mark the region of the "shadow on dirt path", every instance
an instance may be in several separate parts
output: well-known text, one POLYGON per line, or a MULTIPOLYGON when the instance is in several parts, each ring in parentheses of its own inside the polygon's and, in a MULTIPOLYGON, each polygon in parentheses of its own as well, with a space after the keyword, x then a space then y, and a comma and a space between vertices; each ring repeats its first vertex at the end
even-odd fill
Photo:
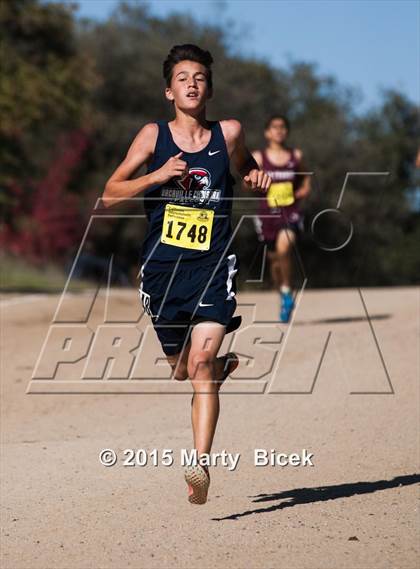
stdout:
POLYGON ((251 497, 255 503, 283 500, 279 503, 275 503, 267 507, 248 510, 240 513, 236 513, 220 518, 212 518, 213 521, 235 520, 249 515, 266 513, 302 504, 304 504, 350 497, 354 495, 359 495, 366 494, 397 487, 412 485, 420 482, 420 474, 413 474, 411 475, 399 476, 389 480, 384 480, 369 482, 359 482, 309 488, 302 488, 269 494, 261 494, 251 497))

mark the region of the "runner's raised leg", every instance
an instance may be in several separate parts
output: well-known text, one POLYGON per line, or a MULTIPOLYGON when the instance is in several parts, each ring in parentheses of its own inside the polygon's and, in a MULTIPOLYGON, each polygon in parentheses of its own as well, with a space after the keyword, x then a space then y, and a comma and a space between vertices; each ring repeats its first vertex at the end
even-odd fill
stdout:
POLYGON ((273 285, 276 289, 280 289, 282 278, 279 256, 276 251, 268 251, 267 257, 268 257, 270 265, 270 272, 273 285))
POLYGON ((291 229, 283 229, 279 231, 276 242, 276 250, 278 257, 281 274, 281 283, 280 290, 281 302, 280 321, 284 323, 289 322, 294 306, 294 301, 291 287, 292 283, 293 260, 292 257, 293 248, 296 241, 296 235, 291 229))
POLYGON ((281 285, 291 288, 292 284, 292 276, 293 264, 292 255, 293 247, 296 241, 296 237, 295 232, 289 229, 283 229, 278 232, 276 243, 276 250, 278 257, 278 262, 280 266, 282 280, 281 285))
MULTIPOLYGON (((185 381, 188 377, 188 359, 191 347, 191 343, 188 343, 183 352, 171 356, 167 356, 167 360, 173 371, 173 378, 179 381, 185 381)), ((217 387, 219 391, 226 377, 235 370, 239 363, 238 357, 231 353, 216 358, 215 365, 217 387)))

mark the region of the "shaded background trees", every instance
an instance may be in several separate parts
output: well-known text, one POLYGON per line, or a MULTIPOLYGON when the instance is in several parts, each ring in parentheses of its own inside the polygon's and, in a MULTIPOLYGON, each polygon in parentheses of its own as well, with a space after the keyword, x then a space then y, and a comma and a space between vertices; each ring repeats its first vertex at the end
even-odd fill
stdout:
MULTIPOLYGON (((349 180, 342 206, 347 219, 325 218, 324 227, 317 228, 330 245, 341 242, 351 218, 356 231, 350 245, 332 255, 320 249, 309 231, 298 246, 312 286, 414 284, 417 272, 416 250, 420 235, 418 210, 413 205, 413 194, 419 184, 414 167, 419 131, 418 108, 400 92, 384 92, 379 107, 363 115, 354 115, 356 94, 331 77, 320 74, 314 65, 302 62, 278 70, 264 62, 243 57, 231 49, 232 30, 228 27, 203 26, 188 16, 154 17, 144 5, 122 4, 106 22, 77 21, 71 7, 34 0, 12 0, 0 6, 2 73, 0 88, 0 155, 2 163, 0 178, 3 215, 0 237, 3 247, 11 254, 40 265, 51 259, 65 268, 74 255, 98 197, 102 194, 104 183, 121 159, 138 130, 148 121, 172 116, 163 94, 162 62, 172 45, 186 42, 198 44, 210 50, 214 58, 215 95, 208 108, 209 119, 235 117, 244 123, 250 148, 263 145, 263 123, 272 112, 286 113, 292 122, 291 143, 303 149, 307 169, 314 173, 314 191, 305 208, 308 227, 317 211, 335 207, 347 172, 389 172, 388 176, 353 176, 349 180)), ((104 259, 112 253, 130 275, 136 274, 144 226, 138 219, 108 218, 91 225, 89 246, 104 259)), ((246 267, 255 257, 256 240, 252 223, 244 223, 234 245, 246 267)), ((235 216, 256 211, 255 204, 235 204, 235 216)), ((142 213, 141 199, 137 205, 122 206, 118 212, 142 213)), ((244 196, 238 183, 235 195, 244 196)))

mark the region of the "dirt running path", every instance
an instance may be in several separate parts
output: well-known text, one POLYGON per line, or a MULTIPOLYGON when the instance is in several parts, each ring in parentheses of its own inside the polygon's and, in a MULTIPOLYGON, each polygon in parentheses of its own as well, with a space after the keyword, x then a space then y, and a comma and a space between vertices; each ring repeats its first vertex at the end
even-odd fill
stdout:
MULTIPOLYGON (((257 341, 253 348, 258 361, 246 357, 246 347, 242 349, 241 369, 223 388, 220 419, 213 450, 242 454, 235 472, 221 466, 211 469, 212 482, 209 500, 205 506, 190 506, 179 462, 180 450, 191 446, 190 394, 26 394, 28 385, 58 301, 58 296, 2 295, 2 566, 6 569, 190 568, 379 569, 413 569, 419 566, 418 450, 419 420, 418 362, 419 296, 415 289, 363 289, 363 296, 389 378, 387 377, 358 293, 350 290, 307 291, 301 301, 293 327, 266 324, 277 310, 275 294, 240 294, 240 312, 263 330, 285 333, 279 348, 283 352, 270 389, 284 393, 250 393, 260 384, 249 377, 256 377, 275 352, 257 341), (103 467, 98 460, 99 450, 109 447, 121 454, 124 449, 173 449, 174 466, 103 467), (253 461, 255 448, 301 453, 303 448, 314 454, 312 467, 255 467, 253 461), (314 386, 313 380, 327 341, 327 346, 314 386), (234 382, 243 379, 239 389, 234 382)), ((116 291, 112 309, 125 315, 138 309, 136 291, 116 291)), ((86 296, 71 296, 65 310, 76 314, 86 300, 86 296)))

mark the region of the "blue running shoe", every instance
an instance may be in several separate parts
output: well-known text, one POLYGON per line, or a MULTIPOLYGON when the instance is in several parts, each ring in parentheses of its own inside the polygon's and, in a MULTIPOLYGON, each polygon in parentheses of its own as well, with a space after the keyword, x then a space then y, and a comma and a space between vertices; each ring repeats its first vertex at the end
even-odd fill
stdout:
POLYGON ((291 292, 287 292, 285 293, 281 293, 281 305, 280 318, 280 322, 284 323, 288 323, 290 319, 292 312, 294 308, 294 301, 293 296, 291 292))

